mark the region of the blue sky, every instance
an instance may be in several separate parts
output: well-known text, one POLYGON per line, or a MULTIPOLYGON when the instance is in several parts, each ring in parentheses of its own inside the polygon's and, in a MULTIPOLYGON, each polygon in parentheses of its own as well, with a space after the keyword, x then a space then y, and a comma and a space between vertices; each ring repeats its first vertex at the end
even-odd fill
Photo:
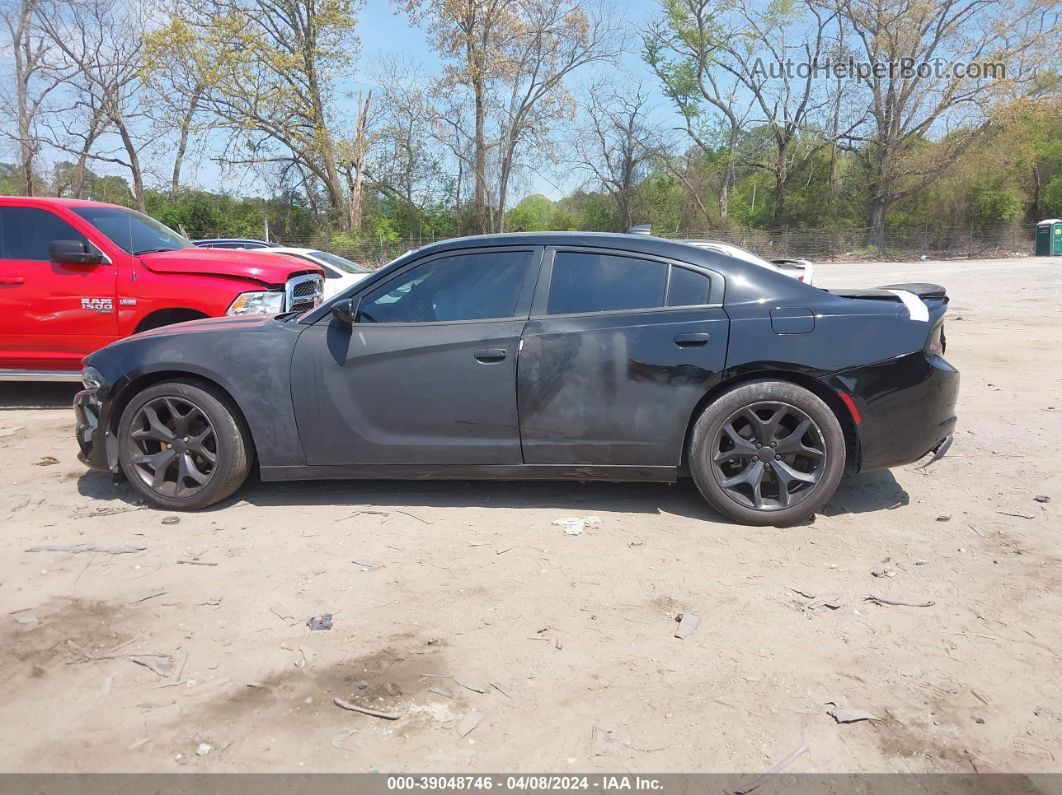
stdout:
MULTIPOLYGON (((424 65, 427 76, 440 73, 441 61, 429 45, 426 31, 410 23, 406 14, 396 10, 389 0, 369 0, 359 13, 357 31, 361 47, 354 60, 355 81, 342 88, 353 97, 360 90, 371 87, 368 76, 374 62, 383 56, 399 54, 424 65)), ((641 45, 637 34, 658 12, 658 0, 612 0, 629 29, 630 43, 620 62, 620 71, 634 83, 641 82, 654 95, 652 119, 665 126, 674 126, 678 119, 657 88, 658 82, 641 59, 641 45)), ((184 177, 186 184, 209 190, 226 190, 239 195, 254 195, 268 192, 271 188, 253 173, 223 173, 216 161, 220 139, 208 133, 192 143, 185 162, 184 177)), ((555 200, 577 188, 585 181, 585 175, 546 166, 540 170, 524 175, 511 186, 510 207, 527 194, 541 193, 555 200)), ((172 168, 172 148, 164 141, 142 156, 148 187, 164 186, 172 168)), ((568 86, 578 95, 580 86, 603 72, 616 73, 615 66, 591 65, 573 75, 568 86)), ((127 168, 98 160, 91 165, 97 173, 129 178, 127 168)), ((120 142, 114 134, 107 134, 99 140, 101 150, 120 150, 120 142)), ((44 157, 45 164, 71 158, 69 154, 48 150, 44 157)), ((15 154, 0 146, 0 159, 11 159, 15 154)), ((7 72, 6 54, 0 54, 0 71, 7 72)))
MULTIPOLYGON (((405 12, 396 12, 395 7, 386 0, 369 0, 359 14, 358 32, 361 40, 361 66, 365 65, 373 58, 387 53, 404 52, 431 65, 437 65, 438 61, 428 44, 425 31, 410 24, 405 12)), ((659 7, 657 0, 614 0, 624 19, 635 28, 643 27, 656 13, 659 7)), ((623 67, 648 78, 649 72, 641 61, 639 47, 633 45, 623 59, 623 67)))
MULTIPOLYGON (((361 48, 357 61, 358 72, 363 75, 370 69, 373 61, 385 55, 400 53, 422 63, 432 72, 437 72, 442 63, 429 45, 427 35, 422 28, 411 25, 405 13, 396 11, 394 6, 386 0, 369 0, 359 14, 358 26, 361 48)), ((677 122, 665 99, 656 89, 656 78, 641 59, 641 46, 636 34, 658 13, 659 0, 614 0, 621 15, 630 28, 631 39, 628 48, 621 58, 620 69, 635 82, 640 82, 653 93, 654 118, 661 117, 664 123, 677 122)), ((582 176, 570 173, 566 175, 543 171, 529 175, 513 197, 513 203, 526 194, 541 193, 555 200, 577 188, 583 180, 582 176)), ((615 68, 592 65, 572 77, 570 88, 577 89, 578 85, 604 70, 615 73, 615 68)))

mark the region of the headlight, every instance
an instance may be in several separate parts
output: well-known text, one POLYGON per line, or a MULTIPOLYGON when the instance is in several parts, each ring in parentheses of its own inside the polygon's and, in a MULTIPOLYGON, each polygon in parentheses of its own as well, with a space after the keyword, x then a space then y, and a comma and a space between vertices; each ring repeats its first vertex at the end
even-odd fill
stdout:
POLYGON ((283 310, 284 296, 281 291, 257 291, 240 293, 227 310, 227 314, 231 316, 259 314, 280 314, 283 310))
POLYGON ((94 368, 90 366, 84 366, 81 372, 81 380, 86 389, 98 389, 104 385, 105 381, 101 374, 94 368))

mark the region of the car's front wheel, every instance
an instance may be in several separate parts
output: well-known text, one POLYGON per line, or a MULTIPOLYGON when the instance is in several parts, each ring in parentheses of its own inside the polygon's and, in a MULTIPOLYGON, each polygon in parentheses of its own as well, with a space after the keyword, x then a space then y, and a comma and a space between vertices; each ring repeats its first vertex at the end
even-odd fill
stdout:
POLYGON ((846 454, 844 434, 835 414, 817 395, 790 382, 767 380, 746 383, 724 394, 709 405, 694 425, 689 451, 689 469, 700 492, 715 509, 732 520, 751 525, 788 525, 813 515, 834 495, 844 471, 846 454))
POLYGON ((133 397, 123 412, 118 429, 119 463, 130 484, 154 505, 171 510, 193 510, 209 506, 233 494, 246 480, 253 458, 250 436, 238 411, 226 394, 209 383, 190 379, 161 382, 150 386, 133 397))

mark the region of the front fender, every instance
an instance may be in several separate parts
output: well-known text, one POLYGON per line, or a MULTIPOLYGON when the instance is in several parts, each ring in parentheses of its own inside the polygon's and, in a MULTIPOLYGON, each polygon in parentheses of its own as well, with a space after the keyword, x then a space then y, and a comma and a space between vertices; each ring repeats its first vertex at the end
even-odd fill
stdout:
POLYGON ((147 385, 167 378, 198 377, 214 383, 230 396, 246 420, 261 464, 269 466, 297 466, 305 463, 291 399, 290 373, 295 341, 304 327, 271 319, 257 319, 243 323, 225 323, 198 321, 149 332, 120 341, 88 357, 86 362, 112 380, 104 412, 108 429, 116 430, 122 409, 137 392, 147 385))

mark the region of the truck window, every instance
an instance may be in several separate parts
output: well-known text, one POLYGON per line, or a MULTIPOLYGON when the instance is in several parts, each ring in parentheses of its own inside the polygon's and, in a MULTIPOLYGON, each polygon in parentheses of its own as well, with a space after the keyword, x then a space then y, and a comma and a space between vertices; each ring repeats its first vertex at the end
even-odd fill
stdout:
POLYGON ((169 251, 192 247, 192 243, 172 230, 152 218, 131 210, 115 207, 86 206, 72 208, 75 213, 91 224, 117 246, 129 254, 140 254, 161 251, 169 251))
POLYGON ((0 207, 0 228, 2 235, 0 242, 0 258, 7 260, 36 261, 50 261, 49 245, 56 240, 74 240, 84 243, 88 242, 84 236, 63 219, 46 210, 28 207, 0 207))

